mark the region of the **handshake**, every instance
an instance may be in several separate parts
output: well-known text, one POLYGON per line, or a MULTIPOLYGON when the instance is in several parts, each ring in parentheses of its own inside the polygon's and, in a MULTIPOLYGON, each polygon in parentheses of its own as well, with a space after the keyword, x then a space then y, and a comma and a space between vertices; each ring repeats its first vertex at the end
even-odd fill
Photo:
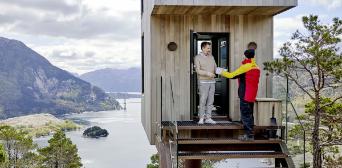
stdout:
POLYGON ((224 71, 227 71, 227 69, 223 69, 223 68, 218 67, 217 66, 216 71, 215 73, 219 75, 224 71))

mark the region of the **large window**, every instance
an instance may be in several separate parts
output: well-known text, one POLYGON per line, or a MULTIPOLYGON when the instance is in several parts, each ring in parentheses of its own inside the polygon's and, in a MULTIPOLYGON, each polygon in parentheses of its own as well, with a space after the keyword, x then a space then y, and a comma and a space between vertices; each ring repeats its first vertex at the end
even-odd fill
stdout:
POLYGON ((142 74, 141 79, 141 85, 142 89, 141 87, 142 94, 144 94, 144 35, 142 35, 141 40, 141 74, 142 72, 141 76, 142 74))

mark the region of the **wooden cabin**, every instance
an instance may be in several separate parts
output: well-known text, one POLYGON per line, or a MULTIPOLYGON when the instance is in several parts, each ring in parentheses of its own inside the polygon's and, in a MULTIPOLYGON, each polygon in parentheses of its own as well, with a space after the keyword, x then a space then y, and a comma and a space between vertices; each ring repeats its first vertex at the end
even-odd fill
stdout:
MULTIPOLYGON (((150 143, 158 145, 158 138, 163 137, 163 128, 171 123, 176 123, 178 129, 185 128, 187 122, 192 122, 194 128, 208 130, 208 127, 199 127, 195 124, 198 108, 197 76, 194 67, 194 58, 200 51, 200 43, 209 40, 212 44, 212 52, 218 66, 233 70, 239 67, 244 58, 243 53, 249 42, 253 41, 258 44, 255 57, 258 65, 263 69, 263 62, 273 60, 273 16, 297 6, 297 0, 141 0, 142 76, 142 106, 141 121, 150 143)), ((214 118, 223 121, 240 121, 239 101, 237 91, 238 85, 236 80, 230 80, 217 76, 216 80, 215 105, 216 109, 214 118)), ((268 126, 269 120, 272 116, 272 108, 279 122, 277 126, 281 126, 281 104, 279 100, 272 99, 272 83, 271 76, 262 71, 259 86, 258 99, 255 114, 256 125, 261 127, 268 126)), ((185 129, 184 135, 192 137, 197 134, 190 130, 185 129)), ((221 136, 218 130, 215 136, 221 136)), ((220 129, 217 125, 215 130, 220 129)), ((224 126, 221 128, 229 128, 224 126)))

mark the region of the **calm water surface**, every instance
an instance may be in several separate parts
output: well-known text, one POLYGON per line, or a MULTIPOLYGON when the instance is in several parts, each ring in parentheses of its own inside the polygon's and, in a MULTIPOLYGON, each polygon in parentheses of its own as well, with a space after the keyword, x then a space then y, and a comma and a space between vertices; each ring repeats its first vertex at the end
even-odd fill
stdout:
MULTIPOLYGON (((77 114, 68 115, 67 118, 78 119, 88 122, 90 125, 78 131, 74 131, 66 133, 69 138, 76 144, 79 150, 79 154, 82 158, 82 162, 85 168, 146 168, 146 164, 150 161, 150 155, 157 153, 155 147, 150 145, 144 131, 140 121, 141 111, 141 99, 127 99, 127 111, 118 111, 88 112, 77 114), (105 138, 94 139, 88 138, 83 138, 82 134, 85 128, 96 125, 108 130, 109 136, 105 138)), ((230 159, 232 160, 227 160, 215 165, 216 168, 244 168, 267 167, 270 165, 263 164, 260 159, 230 159)), ((51 137, 44 137, 35 140, 41 146, 47 145, 47 140, 51 137)), ((117 100, 122 104, 123 100, 117 100)))

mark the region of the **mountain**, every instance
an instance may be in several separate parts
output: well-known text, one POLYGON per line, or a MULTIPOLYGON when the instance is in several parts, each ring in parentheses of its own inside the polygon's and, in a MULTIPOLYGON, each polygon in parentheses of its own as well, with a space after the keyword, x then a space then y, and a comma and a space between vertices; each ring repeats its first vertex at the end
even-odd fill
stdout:
POLYGON ((107 68, 86 73, 81 75, 80 78, 93 84, 94 85, 99 87, 103 89, 107 92, 141 92, 141 72, 140 68, 120 69, 113 69, 107 68))
POLYGON ((142 97, 141 93, 136 93, 132 92, 134 93, 117 92, 107 92, 107 94, 116 99, 125 99, 136 98, 140 98, 142 97))
POLYGON ((19 41, 0 37, 0 118, 4 118, 39 113, 49 113, 55 115, 59 115, 69 113, 88 111, 95 111, 120 109, 121 107, 117 101, 109 96, 102 90, 79 78, 66 71, 54 66, 46 59, 28 47, 23 43, 19 41))

